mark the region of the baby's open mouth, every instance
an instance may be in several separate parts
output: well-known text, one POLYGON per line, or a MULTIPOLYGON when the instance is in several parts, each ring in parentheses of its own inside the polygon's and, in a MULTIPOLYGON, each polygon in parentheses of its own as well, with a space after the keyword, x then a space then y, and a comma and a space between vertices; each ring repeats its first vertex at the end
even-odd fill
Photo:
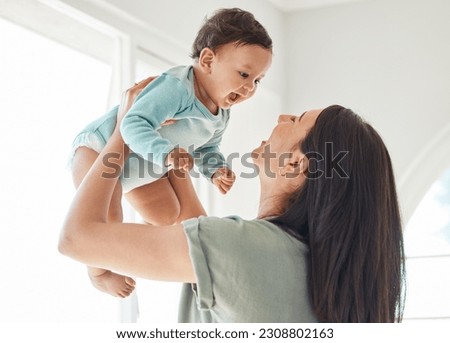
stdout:
POLYGON ((237 101, 239 97, 239 95, 235 93, 231 93, 229 97, 230 101, 233 103, 237 101))

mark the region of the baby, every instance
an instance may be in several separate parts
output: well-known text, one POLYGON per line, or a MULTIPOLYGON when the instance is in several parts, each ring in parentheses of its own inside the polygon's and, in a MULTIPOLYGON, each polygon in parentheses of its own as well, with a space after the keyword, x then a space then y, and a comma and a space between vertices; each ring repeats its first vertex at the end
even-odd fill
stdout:
MULTIPOLYGON (((192 54, 193 64, 188 66, 177 66, 166 71, 147 85, 138 96, 121 123, 120 130, 124 140, 132 152, 126 163, 109 208, 108 221, 123 221, 121 201, 123 193, 133 207, 147 223, 155 225, 172 225, 189 217, 189 199, 182 199, 183 195, 190 193, 182 189, 190 184, 180 182, 176 176, 189 171, 195 163, 201 173, 213 183, 225 195, 233 185, 235 176, 218 148, 229 119, 231 106, 250 98, 255 92, 258 84, 270 67, 272 59, 272 40, 262 25, 247 11, 234 8, 217 10, 201 27, 194 42, 192 54)), ((78 134, 73 143, 72 175, 77 188, 115 129, 118 110, 117 106, 90 124, 78 134)), ((125 297, 131 293, 135 284, 133 279, 103 269, 88 267, 88 273, 95 287, 114 296, 125 297)))

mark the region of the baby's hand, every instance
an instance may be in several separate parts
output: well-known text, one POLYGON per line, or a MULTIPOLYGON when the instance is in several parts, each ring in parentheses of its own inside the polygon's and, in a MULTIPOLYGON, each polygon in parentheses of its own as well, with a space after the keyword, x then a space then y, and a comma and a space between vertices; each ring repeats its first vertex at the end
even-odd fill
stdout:
POLYGON ((217 187, 222 194, 225 194, 230 190, 234 183, 236 178, 235 173, 231 170, 227 168, 220 168, 213 174, 212 179, 213 184, 217 187))
POLYGON ((168 166, 172 165, 174 170, 182 169, 188 172, 188 171, 192 169, 193 165, 193 159, 192 155, 182 148, 175 148, 175 149, 171 151, 167 157, 166 161, 166 165, 168 166))

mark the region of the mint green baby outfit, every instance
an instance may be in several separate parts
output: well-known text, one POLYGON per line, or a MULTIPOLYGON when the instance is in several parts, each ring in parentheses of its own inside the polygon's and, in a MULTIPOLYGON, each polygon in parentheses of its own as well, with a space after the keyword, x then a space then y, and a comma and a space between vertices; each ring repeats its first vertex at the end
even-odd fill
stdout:
MULTIPOLYGON (((223 134, 228 124, 230 110, 219 109, 218 114, 213 114, 196 98, 194 88, 194 75, 192 66, 177 66, 163 73, 143 89, 122 121, 120 129, 124 140, 129 146, 132 152, 125 164, 121 178, 124 192, 152 182, 163 176, 169 170, 165 165, 165 159, 170 151, 177 147, 183 148, 192 154, 196 165, 201 173, 209 180, 217 169, 223 167, 229 167, 219 148, 223 134), (175 124, 164 126, 160 125, 169 118, 175 120, 175 124)), ((72 145, 72 157, 78 147, 84 146, 90 148, 99 153, 112 134, 116 125, 118 105, 106 114, 87 125, 77 136, 72 145)))

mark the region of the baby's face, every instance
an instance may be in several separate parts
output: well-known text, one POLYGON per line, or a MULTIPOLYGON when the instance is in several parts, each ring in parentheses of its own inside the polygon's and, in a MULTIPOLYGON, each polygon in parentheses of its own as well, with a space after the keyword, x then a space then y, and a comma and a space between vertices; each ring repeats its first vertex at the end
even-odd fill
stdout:
POLYGON ((214 54, 214 59, 211 65, 211 73, 209 79, 208 92, 210 97, 218 107, 225 109, 229 108, 233 105, 250 98, 255 92, 258 84, 265 75, 271 64, 272 60, 272 52, 269 50, 257 45, 242 45, 238 46, 233 43, 229 43, 218 48, 214 54))

